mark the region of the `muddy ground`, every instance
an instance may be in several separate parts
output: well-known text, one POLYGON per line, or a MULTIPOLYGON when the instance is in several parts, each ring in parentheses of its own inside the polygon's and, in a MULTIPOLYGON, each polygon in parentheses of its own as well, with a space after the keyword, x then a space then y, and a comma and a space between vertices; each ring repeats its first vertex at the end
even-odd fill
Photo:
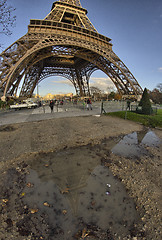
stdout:
MULTIPOLYGON (((148 131, 142 125, 125 120, 103 116, 101 117, 92 116, 88 117, 62 118, 43 121, 0 126, 0 167, 1 171, 0 180, 0 219, 1 223, 0 228, 0 239, 15 239, 19 240, 28 239, 50 239, 70 239, 65 237, 60 225, 51 231, 47 216, 39 215, 36 205, 32 210, 23 200, 25 193, 23 190, 26 185, 26 176, 29 170, 29 162, 33 161, 40 156, 53 153, 67 149, 75 148, 77 149, 85 146, 93 152, 100 160, 102 165, 109 169, 124 186, 129 196, 134 200, 136 209, 139 216, 138 222, 134 222, 126 236, 121 236, 113 231, 110 223, 107 231, 103 231, 99 226, 92 224, 87 224, 80 220, 80 231, 76 232, 72 239, 117 239, 134 239, 160 240, 162 235, 161 222, 162 213, 161 198, 161 192, 162 186, 161 177, 162 145, 146 147, 147 152, 141 156, 127 157, 117 155, 112 152, 109 143, 116 143, 126 135, 135 132, 148 131)), ((154 129, 154 133, 162 140, 162 130, 154 129)))

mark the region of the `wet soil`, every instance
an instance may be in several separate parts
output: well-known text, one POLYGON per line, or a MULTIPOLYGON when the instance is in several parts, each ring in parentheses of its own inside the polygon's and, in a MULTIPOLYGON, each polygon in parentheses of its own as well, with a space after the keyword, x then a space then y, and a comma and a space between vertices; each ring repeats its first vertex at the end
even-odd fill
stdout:
POLYGON ((106 239, 148 239, 161 239, 161 205, 160 201, 161 187, 161 141, 162 133, 158 130, 143 129, 141 125, 135 124, 128 121, 117 121, 119 119, 87 117, 83 118, 69 119, 65 121, 51 120, 35 123, 7 126, 0 133, 3 138, 1 149, 0 200, 0 239, 47 239, 51 240, 56 239, 106 239))

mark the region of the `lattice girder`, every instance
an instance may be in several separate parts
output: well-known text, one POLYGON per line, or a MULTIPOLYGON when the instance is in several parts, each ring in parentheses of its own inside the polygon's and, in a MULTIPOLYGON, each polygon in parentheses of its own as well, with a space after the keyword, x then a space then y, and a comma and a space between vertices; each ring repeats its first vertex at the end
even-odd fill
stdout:
MULTIPOLYGON (((31 29, 28 34, 25 35, 20 39, 12 45, 1 54, 1 66, 6 65, 6 61, 5 56, 6 54, 11 55, 12 52, 15 57, 11 63, 11 65, 6 68, 6 73, 5 70, 4 70, 0 72, 0 79, 2 79, 1 87, 6 81, 6 79, 8 79, 12 71, 12 69, 15 64, 21 55, 17 47, 18 45, 17 43, 21 41, 22 43, 26 43, 26 45, 27 47, 28 45, 28 51, 27 48, 24 48, 24 55, 27 54, 25 53, 30 54, 30 49, 33 45, 33 50, 35 49, 34 45, 38 45, 36 43, 40 41, 40 43, 41 43, 40 39, 44 39, 44 37, 46 37, 44 41, 47 42, 51 41, 53 36, 55 39, 56 42, 57 40, 62 38, 62 39, 67 37, 67 34, 69 32, 71 36, 72 29, 69 29, 73 26, 71 25, 66 24, 66 29, 67 27, 68 31, 67 33, 67 29, 64 33, 63 28, 65 28, 65 24, 61 24, 61 29, 55 29, 54 34, 47 36, 47 33, 42 33, 42 29, 40 33, 36 32, 35 26, 34 24, 35 33, 32 33, 33 29, 31 24, 31 29)), ((110 39, 107 38, 99 34, 95 33, 86 30, 86 34, 83 30, 85 29, 80 28, 76 27, 78 32, 75 33, 75 37, 79 38, 81 37, 82 39, 81 32, 85 40, 87 37, 87 33, 92 34, 93 33, 93 37, 88 39, 89 41, 93 43, 95 39, 98 43, 98 44, 102 44, 102 46, 106 45, 104 46, 111 48, 110 39)), ((43 24, 40 26, 44 27, 44 22, 40 23, 43 24)), ((45 28, 45 32, 47 32, 46 26, 45 28)), ((22 55, 22 59, 24 58, 22 55)))
POLYGON ((59 0, 59 2, 63 2, 66 3, 80 7, 81 7, 81 5, 80 0, 59 0))
MULTIPOLYGON (((20 94, 22 96, 26 96, 31 97, 34 90, 32 86, 39 83, 44 79, 47 77, 52 76, 62 76, 70 80, 74 86, 76 91, 78 95, 89 95, 89 82, 90 74, 88 73, 92 73, 94 68, 97 69, 94 64, 93 64, 82 59, 76 58, 71 62, 75 62, 75 64, 71 65, 66 64, 66 60, 65 62, 55 61, 58 59, 54 57, 48 57, 48 59, 46 55, 44 60, 42 60, 42 59, 34 65, 32 65, 26 74, 25 77, 20 94), (39 71, 40 73, 38 82, 37 79, 37 75, 33 73, 38 72, 39 71), (78 74, 77 76, 78 70, 80 73, 80 77, 78 81, 78 74)), ((61 53, 63 53, 62 48, 61 46, 61 53)), ((16 91, 15 94, 16 96, 16 91)))
POLYGON ((37 41, 36 41, 32 39, 32 40, 29 39, 24 36, 15 42, 4 51, 0 54, 0 81, 4 82, 3 81, 3 79, 9 74, 10 74, 11 69, 19 59, 23 57, 26 52, 36 44, 39 40, 38 38, 37 41))
POLYGON ((68 23, 74 26, 76 26, 87 29, 92 31, 97 32, 97 31, 86 15, 87 14, 87 10, 82 8, 79 2, 80 1, 56 1, 58 2, 54 2, 52 8, 51 12, 43 19, 46 20, 50 20, 61 23, 68 23))
POLYGON ((14 68, 8 77, 8 83, 13 83, 14 75, 19 74, 28 63, 26 62, 32 62, 30 63, 36 62, 40 60, 44 53, 41 56, 41 51, 45 51, 46 56, 49 52, 49 54, 58 55, 62 54, 72 56, 84 56, 89 61, 94 63, 96 58, 98 59, 99 56, 111 66, 106 70, 101 66, 104 72, 112 79, 118 90, 120 89, 124 90, 125 87, 125 92, 127 95, 130 91, 134 94, 139 94, 139 92, 136 92, 137 87, 141 88, 134 77, 120 59, 109 49, 105 49, 105 47, 99 46, 95 44, 90 44, 86 41, 78 39, 60 36, 59 40, 55 37, 53 40, 51 36, 38 42, 33 48, 29 49, 21 59, 16 63, 14 68), (89 58, 88 53, 91 53, 89 58), (73 47, 68 48, 69 45, 73 47), (54 44, 58 44, 59 41, 59 46, 54 44), (69 50, 65 51, 66 47, 67 49, 69 50), (85 47, 80 47, 80 45, 85 47), (124 81, 127 83, 125 85, 124 81), (48 50, 49 47, 50 53, 48 50), (50 42, 49 40, 50 37, 50 42), (111 68, 111 73, 110 71, 111 68), (131 81, 130 79, 131 76, 131 81))
POLYGON ((37 64, 33 66, 26 75, 24 81, 20 94, 20 96, 24 96, 31 97, 33 93, 34 89, 33 86, 35 86, 46 78, 52 76, 62 76, 68 79, 74 84, 71 76, 71 72, 67 69, 63 68, 65 69, 58 67, 60 68, 55 68, 49 67, 51 68, 45 68, 41 71, 39 64, 37 64), (41 72, 39 76, 39 81, 36 74, 33 74, 33 71, 37 73, 40 72, 41 72))

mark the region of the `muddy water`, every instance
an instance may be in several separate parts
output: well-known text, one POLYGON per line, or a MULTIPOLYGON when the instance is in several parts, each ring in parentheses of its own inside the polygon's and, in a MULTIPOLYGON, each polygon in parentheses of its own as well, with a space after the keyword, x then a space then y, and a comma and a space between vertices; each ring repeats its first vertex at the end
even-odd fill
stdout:
POLYGON ((101 157, 96 155, 95 149, 90 150, 87 146, 74 149, 65 150, 57 153, 53 153, 45 154, 29 163, 30 167, 29 174, 26 179, 27 184, 29 182, 34 186, 31 188, 25 187, 24 192, 26 193, 23 200, 30 208, 39 209, 39 214, 44 214, 48 217, 50 228, 53 228, 54 239, 72 239, 76 232, 82 229, 82 224, 97 226, 105 232, 111 230, 112 233, 116 233, 121 236, 126 236, 133 224, 138 218, 133 200, 129 198, 121 182, 113 176, 109 169, 101 165, 101 157))

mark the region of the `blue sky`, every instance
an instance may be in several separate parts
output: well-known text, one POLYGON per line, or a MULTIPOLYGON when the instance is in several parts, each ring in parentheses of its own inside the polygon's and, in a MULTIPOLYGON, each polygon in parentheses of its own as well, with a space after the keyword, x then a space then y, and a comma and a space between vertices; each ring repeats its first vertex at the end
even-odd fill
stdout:
MULTIPOLYGON (((112 39, 113 46, 113 50, 126 65, 138 81, 142 88, 146 87, 151 90, 156 87, 157 83, 162 83, 162 0, 81 0, 82 7, 88 9, 88 17, 98 32, 112 39)), ((17 16, 16 25, 13 29, 13 34, 10 36, 0 35, 0 41, 3 45, 4 49, 6 48, 19 38, 27 33, 27 27, 31 19, 42 19, 50 12, 53 0, 30 0, 26 1, 22 0, 8 0, 8 4, 10 4, 16 8, 15 15, 17 16)), ((39 90, 42 95, 43 95, 49 92, 55 93, 74 92, 73 86, 69 85, 67 80, 59 77, 45 79, 40 85, 39 90)), ((105 80, 108 79, 106 75, 100 71, 96 71, 92 76, 90 81, 92 84, 101 88, 106 86, 105 80)), ((108 81, 108 85, 112 83, 108 81)))

